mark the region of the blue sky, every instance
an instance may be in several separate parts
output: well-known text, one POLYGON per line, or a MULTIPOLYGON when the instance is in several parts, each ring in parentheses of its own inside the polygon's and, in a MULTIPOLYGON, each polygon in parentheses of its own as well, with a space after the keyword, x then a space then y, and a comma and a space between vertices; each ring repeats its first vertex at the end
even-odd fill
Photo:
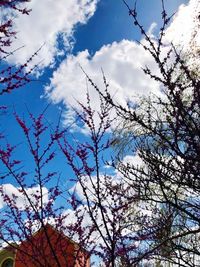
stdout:
MULTIPOLYGON (((76 40, 76 43, 73 52, 76 53, 82 50, 87 49, 93 53, 101 48, 102 45, 109 44, 115 41, 120 41, 123 39, 135 40, 140 38, 138 31, 133 27, 132 18, 128 16, 127 9, 122 0, 103 0, 98 3, 97 9, 93 17, 89 20, 87 24, 79 27, 77 29, 74 36, 76 40)), ((152 22, 161 23, 161 17, 160 13, 161 9, 161 0, 154 0, 148 1, 144 0, 140 0, 137 5, 138 7, 138 14, 142 22, 147 30, 150 26, 152 22)), ((166 6, 168 14, 173 14, 182 3, 187 3, 187 0, 168 0, 166 6)), ((134 1, 129 0, 126 2, 133 6, 134 1)))
MULTIPOLYGON (((92 57, 103 45, 112 44, 114 41, 119 42, 125 39, 133 41, 141 38, 137 30, 133 25, 131 17, 128 16, 127 8, 121 0, 100 0, 96 5, 94 14, 89 18, 85 24, 78 23, 74 25, 72 37, 75 40, 71 50, 65 49, 63 56, 55 56, 55 63, 54 67, 49 68, 50 64, 44 68, 41 68, 44 74, 37 78, 33 77, 34 81, 29 85, 19 90, 14 92, 8 96, 3 97, 2 102, 10 106, 14 106, 20 113, 25 111, 24 105, 26 104, 30 109, 34 113, 40 112, 48 103, 47 99, 41 97, 44 93, 44 86, 48 84, 53 72, 57 69, 64 59, 70 55, 76 55, 78 53, 87 49, 92 57)), ((145 28, 148 29, 153 22, 160 23, 161 19, 160 10, 161 12, 161 5, 159 0, 145 1, 147 0, 140 0, 138 3, 138 14, 145 28)), ((187 0, 169 0, 166 5, 166 9, 170 15, 177 10, 180 4, 187 3, 187 0)), ((36 64, 41 58, 43 61, 43 51, 41 51, 40 57, 36 59, 36 64)), ((20 61, 19 57, 12 60, 20 61)), ((61 39, 59 45, 63 47, 61 39)), ((29 50, 27 46, 22 50, 29 50)), ((132 1, 128 1, 131 7, 132 1)), ((43 39, 41 41, 40 45, 43 45, 43 39)), ((30 20, 28 16, 26 20, 30 20)), ((67 0, 63 1, 67 3, 67 0)), ((21 29, 23 35, 23 29, 21 29)))
MULTIPOLYGON (((8 141, 15 143, 21 143, 23 138, 12 114, 14 110, 21 116, 27 117, 27 107, 35 115, 39 114, 49 105, 45 116, 48 123, 56 125, 61 109, 63 113, 63 120, 64 127, 71 123, 74 117, 71 106, 76 104, 75 98, 84 102, 85 98, 86 83, 85 78, 78 65, 80 63, 88 74, 101 86, 102 82, 101 67, 103 68, 113 91, 120 103, 124 103, 128 98, 133 99, 137 94, 151 92, 158 93, 159 89, 157 85, 145 79, 139 67, 147 63, 154 69, 154 64, 149 56, 143 53, 135 40, 142 40, 138 30, 134 28, 132 20, 128 15, 127 9, 121 0, 90 0, 78 1, 60 0, 59 4, 53 0, 47 5, 47 0, 43 1, 39 7, 38 0, 33 0, 28 4, 32 9, 30 16, 16 18, 15 27, 18 33, 18 39, 13 42, 12 50, 25 44, 25 47, 8 59, 8 64, 17 64, 22 63, 43 44, 44 45, 39 54, 35 59, 35 63, 42 61, 38 68, 38 72, 33 77, 33 82, 9 95, 1 96, 1 104, 10 107, 7 115, 1 117, 1 125, 5 130, 8 141)), ((138 16, 147 31, 153 23, 157 24, 153 32, 156 36, 161 22, 161 0, 138 0, 138 16)), ((185 0, 167 0, 166 9, 170 15, 179 9, 179 5, 190 3, 185 0)), ((181 23, 179 22, 169 27, 167 34, 168 41, 179 33, 181 23)), ((76 137, 84 139, 83 130, 75 126, 76 137)), ((60 170, 63 169, 63 161, 59 159, 54 166, 60 170)), ((95 93, 91 91, 91 98, 94 106, 98 105, 95 93)), ((65 165, 62 176, 73 174, 65 165)), ((25 157, 24 149, 19 149, 19 157, 25 157)), ((184 17, 178 11, 177 16, 183 21, 184 17)), ((132 1, 127 1, 131 6, 132 1)))

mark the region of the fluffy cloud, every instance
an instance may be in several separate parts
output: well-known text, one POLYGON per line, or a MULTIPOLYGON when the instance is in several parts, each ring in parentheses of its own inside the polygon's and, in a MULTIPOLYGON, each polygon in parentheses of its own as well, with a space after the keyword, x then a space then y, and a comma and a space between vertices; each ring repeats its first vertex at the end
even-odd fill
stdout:
MULTIPOLYGON (((58 69, 54 73, 50 85, 46 87, 46 95, 55 103, 63 102, 67 109, 65 116, 65 123, 67 124, 71 123, 74 115, 71 106, 78 108, 77 100, 85 104, 86 100, 86 92, 87 88, 86 79, 84 74, 80 67, 81 66, 86 72, 101 89, 104 88, 101 68, 102 68, 110 85, 110 92, 117 102, 123 105, 125 104, 127 100, 134 100, 137 95, 143 95, 152 92, 158 95, 160 86, 144 74, 141 67, 147 65, 152 69, 155 70, 155 65, 149 53, 145 52, 142 47, 135 42, 126 40, 122 40, 120 43, 114 42, 112 44, 104 46, 92 56, 91 56, 87 50, 80 52, 77 56, 69 55, 62 63, 58 69)), ((94 89, 89 86, 89 90, 92 106, 96 108, 98 105, 98 96, 94 89)))
POLYGON ((13 43, 11 49, 13 50, 22 46, 26 46, 8 58, 11 63, 23 63, 36 51, 43 45, 38 57, 34 60, 38 63, 41 59, 41 67, 48 66, 54 62, 54 57, 63 51, 58 48, 58 38, 61 38, 62 44, 64 49, 69 48, 71 37, 72 39, 74 27, 79 23, 86 23, 90 17, 94 14, 98 0, 61 0, 57 1, 53 0, 32 0, 26 6, 32 10, 29 16, 19 14, 14 21, 14 29, 17 33, 17 39, 13 43))
MULTIPOLYGON (((127 100, 134 101, 138 95, 148 95, 150 92, 154 94, 160 95, 159 84, 148 78, 140 68, 146 65, 154 72, 158 72, 152 58, 143 48, 134 41, 123 40, 104 46, 92 56, 87 50, 80 52, 76 56, 70 55, 65 59, 54 73, 49 86, 45 86, 46 94, 53 103, 57 103, 61 102, 65 105, 66 109, 64 116, 64 123, 70 125, 74 119, 74 112, 72 106, 78 108, 77 100, 83 103, 86 103, 86 92, 87 86, 85 76, 80 67, 81 66, 85 71, 102 90, 103 86, 101 70, 102 67, 110 85, 110 90, 111 94, 119 104, 125 105, 127 100)), ((172 41, 176 45, 181 44, 185 44, 186 47, 191 44, 192 30, 195 26, 194 24, 198 22, 195 18, 197 14, 198 9, 196 1, 191 0, 188 5, 181 5, 169 28, 166 31, 165 40, 166 44, 172 41)), ((92 106, 96 108, 98 105, 98 97, 94 89, 89 89, 92 106)), ((196 39, 198 40, 200 34, 196 34, 196 39)))
MULTIPOLYGON (((30 204, 27 199, 25 195, 21 192, 20 188, 18 188, 14 186, 11 184, 5 184, 0 187, 1 192, 3 192, 3 195, 0 195, 0 210, 5 204, 3 196, 9 196, 8 197, 13 201, 15 201, 16 206, 20 209, 24 210, 27 206, 30 207, 30 204)), ((39 186, 38 186, 31 188, 27 188, 26 191, 27 194, 30 198, 33 204, 34 204, 38 203, 38 199, 37 196, 40 196, 40 190, 39 186)), ((47 188, 43 188, 43 200, 44 204, 48 202, 48 192, 47 188)))
POLYGON ((200 34, 198 29, 199 25, 199 15, 200 5, 199 1, 194 0, 190 0, 188 4, 189 5, 182 5, 180 6, 178 11, 175 15, 173 21, 166 31, 166 35, 165 37, 166 41, 171 42, 175 45, 184 50, 187 50, 189 46, 190 47, 195 44, 199 47, 200 45, 200 34))
POLYGON ((185 55, 188 66, 190 68, 194 71, 199 75, 199 65, 200 43, 200 34, 199 30, 200 22, 199 14, 200 6, 200 2, 195 0, 191 0, 187 5, 181 5, 177 13, 174 18, 173 22, 167 30, 166 33, 165 40, 168 42, 172 42, 178 49, 180 51, 185 55))

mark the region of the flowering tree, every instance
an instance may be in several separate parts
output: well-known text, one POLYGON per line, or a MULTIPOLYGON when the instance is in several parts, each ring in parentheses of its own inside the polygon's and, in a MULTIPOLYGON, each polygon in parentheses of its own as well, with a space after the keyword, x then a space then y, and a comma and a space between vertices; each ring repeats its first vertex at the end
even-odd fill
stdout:
POLYGON ((73 205, 76 219, 72 221, 72 226, 82 225, 82 236, 88 236, 88 249, 93 255, 97 255, 104 266, 135 266, 141 262, 143 264, 155 254, 152 246, 156 241, 155 233, 157 233, 158 221, 162 213, 155 204, 151 209, 151 217, 148 213, 147 206, 151 203, 143 200, 139 193, 125 178, 125 172, 129 175, 128 170, 121 171, 122 165, 120 169, 114 165, 115 160, 111 144, 110 134, 109 131, 116 119, 111 119, 111 113, 114 106, 100 97, 100 107, 98 112, 91 108, 90 98, 88 94, 88 101, 86 106, 81 104, 83 111, 76 113, 78 117, 88 130, 88 141, 83 143, 76 141, 74 145, 65 138, 62 143, 59 141, 60 148, 66 157, 68 163, 71 167, 76 175, 75 184, 73 188, 73 205), (80 214, 85 216, 81 217, 82 223, 78 219, 80 214), (105 170, 105 164, 109 164, 109 168, 105 170), (151 218, 154 213, 155 219, 151 218), (112 152, 113 158, 109 156, 112 152), (108 163, 109 160, 114 164, 108 163), (115 171, 119 169, 120 173, 115 171))
MULTIPOLYGON (((58 125, 54 131, 44 123, 44 112, 37 117, 30 113, 28 121, 23 120, 15 113, 14 115, 17 123, 23 134, 24 143, 20 145, 12 144, 12 141, 8 142, 6 137, 1 134, 0 155, 1 174, 0 197, 1 208, 0 217, 0 241, 1 249, 5 247, 17 254, 16 261, 22 265, 47 266, 74 266, 76 261, 81 266, 86 265, 89 255, 83 251, 83 240, 81 248, 78 243, 72 246, 72 240, 66 241, 65 235, 66 231, 72 239, 74 232, 70 233, 66 223, 68 216, 63 213, 64 208, 68 205, 66 201, 62 205, 56 203, 61 201, 61 195, 65 192, 66 188, 60 189, 61 178, 53 166, 56 154, 56 145, 58 141, 62 136, 64 132, 60 130, 58 125), (28 159, 28 167, 25 163, 25 158, 21 159, 20 150, 23 150, 28 159), (34 233, 38 232, 36 240, 34 233), (49 225, 53 225, 53 230, 49 225)), ((30 11, 23 5, 30 0, 0 1, 0 8, 3 13, 0 28, 0 58, 1 62, 0 79, 0 94, 9 93, 30 82, 29 74, 34 70, 32 68, 28 70, 29 64, 37 53, 34 53, 22 66, 7 66, 5 62, 6 58, 16 52, 9 49, 16 34, 12 29, 14 16, 14 12, 18 12, 24 15, 28 15, 30 11)), ((0 110, 7 109, 3 105, 0 110)))
POLYGON ((119 255, 124 253, 128 256, 128 251, 124 249, 125 244, 129 238, 126 233, 122 235, 123 228, 124 228, 119 219, 124 216, 123 215, 127 205, 124 201, 122 206, 122 195, 117 193, 118 190, 124 191, 123 185, 113 177, 110 175, 103 174, 101 171, 102 165, 102 156, 109 148, 109 141, 106 137, 106 132, 110 127, 111 122, 109 118, 110 106, 105 106, 102 100, 100 113, 96 116, 95 111, 91 109, 89 96, 88 94, 88 101, 87 106, 81 105, 83 109, 82 113, 77 114, 81 120, 88 128, 90 137, 87 143, 78 143, 76 147, 72 147, 66 139, 64 139, 64 143, 60 144, 61 149, 66 157, 68 163, 73 169, 76 176, 74 191, 75 210, 76 214, 80 207, 86 210, 85 215, 88 217, 89 221, 88 225, 85 225, 85 231, 90 233, 91 237, 91 242, 93 253, 99 256, 103 259, 106 266, 115 266, 116 259, 119 255))
MULTIPOLYGON (((77 112, 77 120, 84 125, 88 133, 88 140, 84 142, 75 140, 73 145, 66 130, 60 130, 58 125, 53 131, 43 123, 44 113, 36 118, 30 113, 28 123, 15 114, 15 118, 23 133, 27 144, 26 148, 32 159, 32 165, 26 168, 23 161, 16 156, 17 146, 8 144, 2 139, 0 147, 1 178, 4 182, 0 189, 1 197, 4 203, 4 209, 1 213, 0 224, 0 238, 8 245, 20 251, 21 261, 26 264, 27 257, 36 266, 71 266, 68 259, 73 255, 68 255, 62 248, 62 234, 58 236, 56 244, 49 234, 49 222, 57 229, 77 241, 77 245, 73 265, 77 259, 80 266, 87 266, 87 260, 79 260, 83 248, 87 250, 87 259, 92 254, 97 257, 95 264, 100 261, 103 266, 164 266, 165 263, 177 266, 199 266, 199 195, 199 115, 200 108, 199 77, 186 60, 186 56, 180 54, 173 45, 166 48, 164 41, 165 30, 170 20, 166 13, 163 3, 163 23, 157 40, 151 38, 138 20, 136 8, 132 9, 127 6, 135 24, 145 37, 146 42, 141 44, 152 56, 158 66, 159 75, 153 73, 147 66, 143 71, 152 79, 158 82, 162 88, 163 96, 143 99, 142 103, 128 103, 126 107, 116 103, 109 92, 109 86, 104 76, 105 91, 99 89, 87 74, 88 80, 99 94, 100 104, 98 113, 92 109, 89 94, 85 105, 81 104, 82 112, 77 112), (74 185, 66 196, 65 188, 60 188, 60 178, 56 170, 51 171, 57 154, 61 150, 67 162, 75 174, 74 185), (48 246, 48 251, 33 239, 34 231, 43 228, 42 238, 48 246), (15 191, 10 193, 7 181, 12 179, 16 185, 15 191), (140 160, 140 164, 136 164, 125 156, 132 156, 140 160), (115 128, 113 138, 110 131, 120 122, 119 126, 115 128), (60 261, 60 251, 66 262, 60 261), (62 197, 66 198, 64 204, 60 205, 62 197), (115 154, 113 147, 121 151, 115 154), (58 252, 54 247, 58 243, 58 252), (19 242, 24 246, 16 246, 19 242)), ((1 77, 2 93, 9 92, 29 81, 26 76, 18 76, 27 66, 23 65, 13 77, 10 69, 5 69, 1 77), (13 78, 18 81, 13 84, 13 78)), ((2 47, 1 54, 7 56, 4 46, 8 45, 13 34, 9 24, 1 27, 4 37, 1 41, 2 47)), ((18 7, 19 1, 0 1, 3 5, 23 13, 30 12, 18 7)))
MULTIPOLYGON (((30 57, 23 65, 17 66, 10 66, 12 65, 6 66, 4 61, 11 55, 16 52, 9 49, 11 46, 13 40, 16 36, 16 32, 13 31, 13 23, 14 17, 13 12, 18 12, 24 15, 29 15, 31 10, 27 9, 24 4, 30 1, 28 0, 12 0, 5 1, 1 0, 0 3, 0 9, 2 13, 0 28, 0 62, 1 66, 0 75, 0 95, 11 92, 11 91, 19 88, 30 82, 29 74, 33 71, 33 67, 28 69, 29 65, 32 60, 36 55, 38 51, 37 51, 32 55, 30 57), (7 11, 7 14, 4 14, 4 11, 7 11)), ((22 48, 17 48, 20 49, 22 48)))
MULTIPOLYGON (((0 199, 4 206, 0 214, 0 222, 1 228, 0 233, 1 247, 6 247, 16 253, 16 264, 20 264, 20 266, 49 266, 88 266, 88 261, 90 254, 84 250, 85 245, 88 239, 87 235, 82 236, 81 232, 81 227, 77 225, 69 225, 70 215, 64 212, 71 205, 71 200, 66 201, 67 193, 67 188, 63 186, 61 178, 54 166, 57 150, 57 144, 64 134, 66 130, 59 130, 59 127, 49 132, 49 128, 44 123, 44 113, 35 118, 31 113, 27 124, 15 113, 16 120, 24 135, 25 143, 21 149, 25 149, 27 157, 31 157, 28 161, 28 166, 26 166, 24 160, 17 159, 17 151, 20 147, 2 142, 0 148, 1 179, 2 183, 0 187, 0 199), (72 240, 76 237, 77 242, 73 244, 72 240), (61 201, 64 197, 65 201, 61 201), (8 183, 9 180, 12 184, 8 183)), ((82 217, 78 216, 80 224, 82 221, 82 217)))
MULTIPOLYGON (((77 115, 88 127, 91 139, 89 143, 79 144, 76 149, 65 140, 61 148, 77 177, 75 191, 77 196, 76 203, 85 207, 90 219, 90 228, 96 236, 96 247, 93 251, 99 255, 106 266, 164 266, 199 266, 199 213, 199 139, 200 84, 198 72, 191 65, 193 53, 181 53, 173 44, 166 44, 164 38, 166 29, 171 19, 166 12, 162 0, 163 9, 162 16, 163 22, 158 39, 146 32, 138 20, 136 6, 133 10, 125 3, 134 22, 145 38, 145 42, 141 43, 144 49, 149 52, 157 65, 159 74, 155 74, 146 66, 144 71, 150 78, 159 83, 163 96, 150 96, 137 103, 129 103, 123 106, 114 101, 109 91, 109 86, 104 76, 105 91, 99 89, 91 78, 86 74, 91 85, 99 94, 101 105, 98 117, 90 106, 89 96, 87 105, 83 106, 83 113, 77 115), (107 130, 112 128, 112 119, 113 109, 116 113, 115 126, 119 120, 120 122, 111 141, 106 141, 107 130), (106 163, 102 158, 102 154, 107 155, 113 153, 109 163, 110 170, 106 172, 101 165, 106 163), (127 154, 140 159, 140 165, 123 159, 127 154), (117 157, 112 150, 112 146, 120 152, 117 157), (98 126, 94 123, 99 121, 98 126)), ((195 56, 198 49, 192 48, 196 51, 195 56)))
MULTIPOLYGON (((167 262, 179 266, 199 266, 199 260, 199 219, 199 151, 199 139, 200 83, 198 74, 191 65, 190 56, 180 53, 173 45, 167 47, 164 41, 165 29, 171 19, 167 16, 163 2, 163 10, 162 14, 163 22, 158 39, 152 38, 144 29, 138 20, 136 8, 132 9, 126 4, 129 10, 129 15, 133 18, 134 23, 145 37, 146 42, 141 44, 145 50, 149 52, 158 66, 159 74, 155 74, 146 66, 143 71, 152 79, 159 83, 162 90, 162 96, 151 96, 147 99, 143 99, 142 103, 129 103, 125 106, 120 105, 114 101, 110 94, 107 82, 105 92, 97 88, 91 79, 87 76, 89 81, 108 105, 115 109, 118 118, 121 118, 120 124, 116 130, 113 144, 119 149, 138 156, 143 164, 138 165, 128 162, 124 162, 120 154, 112 162, 112 166, 120 172, 124 182, 127 183, 139 200, 152 212, 150 218, 145 214, 141 215, 139 222, 146 236, 151 233, 151 241, 144 251, 140 251, 140 255, 134 263, 138 264, 144 259, 155 260, 161 265, 167 262)), ((135 206, 134 202, 129 204, 130 210, 135 206)), ((135 215, 129 219, 135 223, 135 215)))

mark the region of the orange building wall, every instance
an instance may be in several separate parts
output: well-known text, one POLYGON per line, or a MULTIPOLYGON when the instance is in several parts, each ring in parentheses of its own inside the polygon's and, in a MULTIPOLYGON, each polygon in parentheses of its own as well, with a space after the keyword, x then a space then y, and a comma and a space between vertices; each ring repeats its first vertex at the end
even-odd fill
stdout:
POLYGON ((23 242, 20 246, 17 252, 15 260, 15 267, 38 267, 42 265, 45 266, 58 266, 57 262, 53 253, 57 256, 57 260, 59 261, 60 266, 65 267, 90 267, 90 262, 86 254, 83 250, 77 250, 78 248, 77 244, 73 242, 62 234, 60 233, 50 226, 46 228, 47 237, 43 229, 38 232, 27 241, 23 242), (51 247, 48 242, 48 238, 51 245, 51 247), (79 252, 77 256, 77 251, 79 252))

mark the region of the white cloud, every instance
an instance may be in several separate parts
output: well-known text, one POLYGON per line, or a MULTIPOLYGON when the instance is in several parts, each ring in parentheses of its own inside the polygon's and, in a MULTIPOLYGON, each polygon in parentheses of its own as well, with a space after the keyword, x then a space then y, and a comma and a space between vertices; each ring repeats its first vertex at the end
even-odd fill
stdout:
MULTIPOLYGON (((86 103, 86 92, 87 88, 85 75, 81 69, 80 65, 99 87, 99 88, 104 89, 101 67, 102 68, 110 85, 110 92, 117 102, 124 105, 128 99, 133 101, 137 95, 144 95, 150 92, 157 94, 159 93, 159 85, 145 75, 141 69, 141 67, 147 64, 153 69, 155 69, 155 65, 149 53, 145 52, 142 47, 135 42, 126 40, 122 40, 120 43, 114 42, 112 44, 104 46, 92 56, 91 56, 87 50, 80 52, 77 56, 69 55, 62 63, 58 69, 54 73, 50 85, 46 87, 47 96, 55 103, 63 102, 67 109, 65 116, 65 123, 68 124, 72 122, 74 113, 72 111, 71 106, 79 107, 77 101, 84 103, 86 103)), ((98 107, 99 99, 94 89, 95 88, 89 88, 92 108, 98 107)))
MULTIPOLYGON (((11 184, 5 184, 1 186, 0 189, 2 193, 0 196, 0 209, 4 207, 6 204, 6 202, 4 200, 4 196, 9 197, 14 205, 14 201, 17 208, 24 210, 26 207, 30 207, 30 203, 29 203, 27 198, 24 193, 27 192, 26 193, 30 198, 33 204, 33 205, 37 205, 39 207, 38 201, 39 201, 38 197, 40 197, 40 187, 38 186, 32 187, 34 188, 29 188, 25 189, 25 192, 21 192, 23 191, 21 189, 16 187, 11 184)), ((43 202, 44 204, 48 202, 48 189, 44 187, 42 188, 43 196, 43 202)))
POLYGON ((58 37, 61 37, 61 42, 65 49, 69 47, 69 42, 73 35, 74 27, 79 23, 86 23, 90 17, 94 14, 98 0, 61 0, 57 1, 53 0, 32 0, 27 5, 28 8, 32 9, 29 16, 18 14, 15 20, 14 29, 17 33, 17 39, 13 43, 11 49, 13 50, 24 45, 26 46, 7 59, 12 63, 17 63, 22 64, 35 52, 44 44, 44 45, 38 56, 34 61, 38 63, 42 59, 41 67, 48 66, 54 62, 54 57, 63 51, 59 50, 58 45, 58 37))
MULTIPOLYGON (((110 85, 111 96, 113 96, 118 103, 125 105, 127 100, 135 100, 137 95, 143 95, 147 96, 150 93, 160 95, 159 84, 154 81, 145 75, 141 69, 146 65, 151 69, 153 73, 158 73, 153 59, 150 54, 146 52, 143 48, 134 41, 123 40, 104 46, 92 56, 87 50, 78 53, 76 56, 70 55, 65 59, 54 73, 49 86, 45 88, 48 98, 54 103, 62 102, 66 108, 66 112, 64 114, 64 121, 67 125, 71 124, 74 119, 75 114, 71 106, 79 107, 76 100, 86 104, 86 89, 87 87, 84 73, 80 70, 80 65, 99 87, 100 89, 104 88, 102 80, 101 68, 103 68, 106 77, 110 85)), ((191 40, 191 32, 194 26, 198 21, 194 19, 198 12, 198 7, 195 6, 196 1, 191 0, 188 5, 182 5, 176 15, 168 29, 166 30, 165 41, 167 43, 173 41, 175 45, 184 44, 188 47, 191 40)), ((97 94, 94 89, 89 89, 92 107, 97 108, 99 103, 97 94)), ((155 27, 155 23, 153 23, 150 32, 155 27)), ((195 38, 199 39, 199 34, 197 34, 195 38)), ((168 49, 166 45, 166 50, 168 49)))
POLYGON ((199 29, 200 25, 200 19, 199 15, 200 9, 200 2, 195 0, 190 0, 187 5, 181 5, 177 13, 174 18, 173 22, 166 31, 165 41, 169 42, 174 44, 178 50, 182 52, 182 53, 186 58, 187 65, 194 71, 196 68, 196 72, 199 76, 199 66, 200 44, 200 33, 199 29))
POLYGON ((200 22, 199 20, 200 2, 195 0, 190 0, 188 4, 186 5, 182 5, 180 6, 178 11, 175 15, 173 21, 166 31, 166 35, 165 37, 168 42, 173 42, 174 45, 179 46, 179 48, 186 50, 193 44, 196 42, 196 45, 200 46, 200 34, 198 28, 200 22))
POLYGON ((141 158, 138 154, 134 154, 136 155, 126 155, 123 159, 123 164, 128 164, 132 165, 136 167, 141 167, 143 166, 144 168, 144 163, 141 158))

